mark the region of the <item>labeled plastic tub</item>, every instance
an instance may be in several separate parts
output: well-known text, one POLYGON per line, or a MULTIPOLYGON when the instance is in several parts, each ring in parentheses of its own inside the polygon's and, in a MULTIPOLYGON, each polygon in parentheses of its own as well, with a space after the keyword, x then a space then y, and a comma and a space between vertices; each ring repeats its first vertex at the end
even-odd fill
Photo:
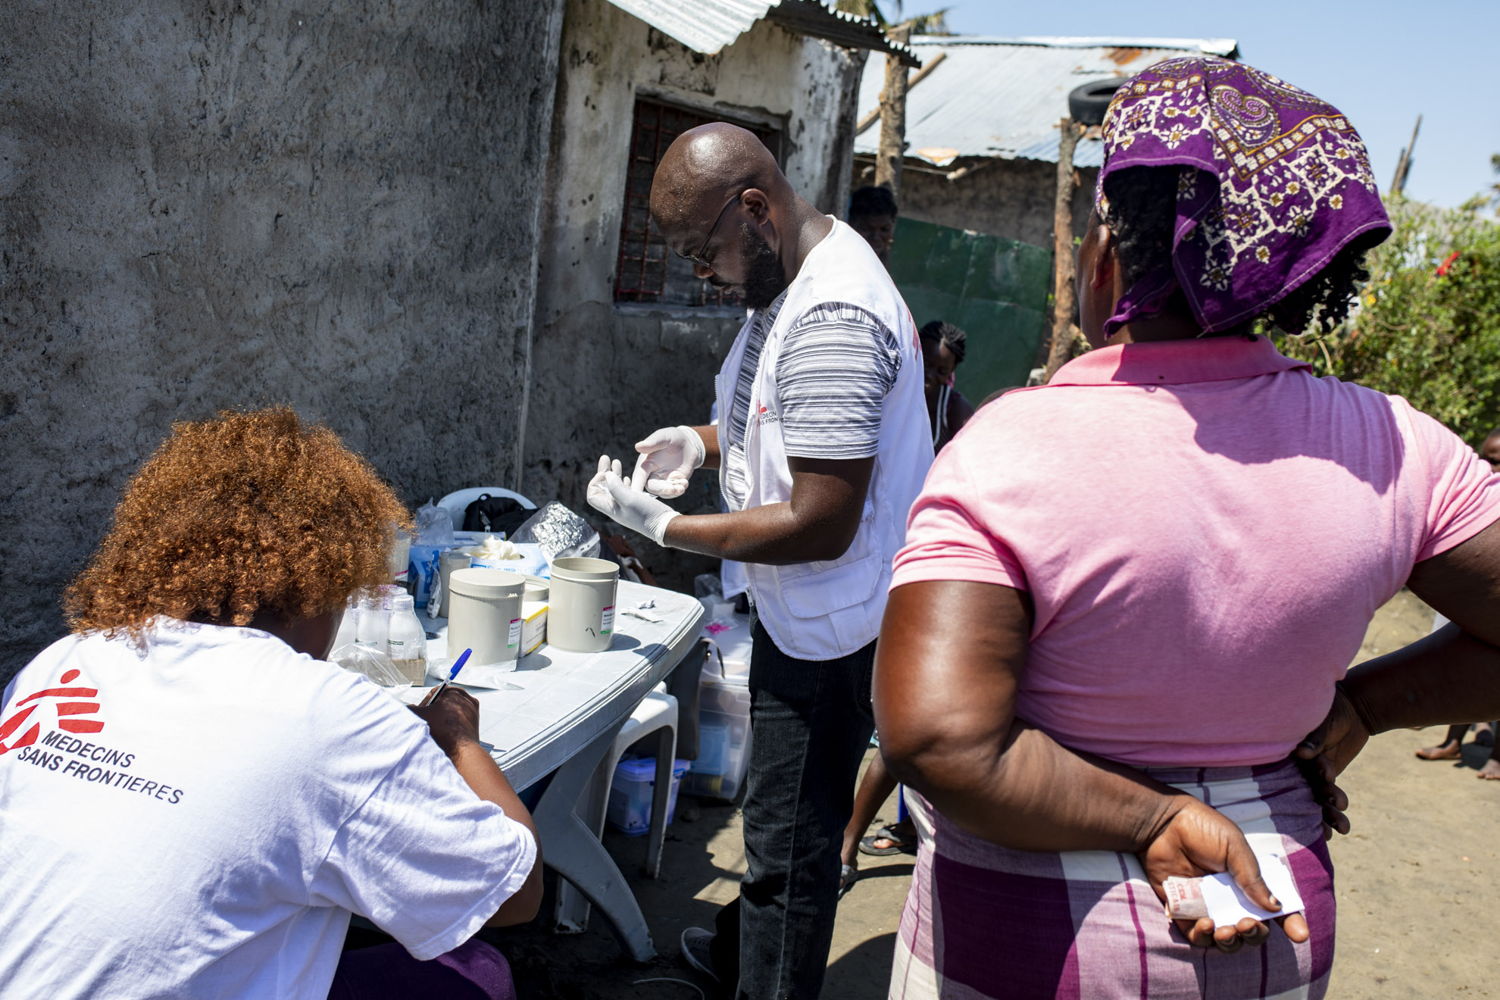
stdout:
POLYGON ((732 801, 740 794, 748 767, 750 747, 750 693, 748 687, 750 652, 750 631, 748 615, 729 615, 711 622, 704 629, 704 635, 713 640, 714 646, 704 663, 700 679, 699 700, 698 757, 693 763, 684 785, 688 793, 702 797, 732 801))
MULTIPOLYGON (((606 816, 611 826, 631 836, 643 835, 649 831, 657 761, 652 757, 621 759, 617 765, 609 794, 606 816)), ((675 806, 682 778, 687 773, 688 761, 675 759, 669 793, 666 822, 669 826, 675 815, 675 806)))

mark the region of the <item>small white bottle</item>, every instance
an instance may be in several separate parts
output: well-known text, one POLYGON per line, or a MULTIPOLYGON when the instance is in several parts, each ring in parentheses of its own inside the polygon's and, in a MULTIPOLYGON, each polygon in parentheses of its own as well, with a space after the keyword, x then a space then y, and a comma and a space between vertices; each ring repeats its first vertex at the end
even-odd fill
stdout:
POLYGON ((355 631, 355 640, 357 644, 370 647, 383 653, 387 651, 389 611, 384 608, 382 598, 379 594, 367 592, 361 596, 356 612, 355 631))
POLYGON ((389 655, 398 673, 412 684, 422 684, 426 670, 425 649, 425 630, 414 608, 414 600, 411 595, 402 593, 393 596, 388 629, 388 643, 389 655))

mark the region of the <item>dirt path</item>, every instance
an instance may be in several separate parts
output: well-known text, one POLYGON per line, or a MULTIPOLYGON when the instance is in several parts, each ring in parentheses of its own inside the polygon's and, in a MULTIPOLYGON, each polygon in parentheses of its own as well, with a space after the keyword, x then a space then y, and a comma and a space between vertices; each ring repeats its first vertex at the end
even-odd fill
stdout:
MULTIPOLYGON (((1450 996, 1483 998, 1500 996, 1500 960, 1495 949, 1500 933, 1490 922, 1500 884, 1500 782, 1477 781, 1474 776, 1490 751, 1467 743, 1462 762, 1426 762, 1414 757, 1414 749, 1441 742, 1445 731, 1438 727, 1419 732, 1399 731, 1376 737, 1350 768, 1342 782, 1351 799, 1351 833, 1330 845, 1337 872, 1339 933, 1330 998, 1341 1000, 1450 996)), ((1433 612, 1405 591, 1383 608, 1368 632, 1361 658, 1380 655, 1428 633, 1433 612)))
MULTIPOLYGON (((1339 902, 1339 935, 1330 1000, 1436 997, 1500 997, 1499 932, 1488 923, 1500 878, 1500 782, 1480 782, 1473 777, 1489 751, 1469 745, 1462 762, 1423 762, 1412 751, 1441 740, 1441 728, 1418 732, 1401 731, 1374 739, 1344 778, 1351 800, 1352 834, 1333 843, 1339 902)), ((684 802, 666 843, 662 880, 637 877, 645 841, 607 833, 605 841, 631 879, 662 957, 642 967, 626 961, 602 921, 596 918, 582 936, 555 936, 537 927, 502 933, 495 939, 513 960, 522 997, 528 1000, 694 1000, 702 980, 677 961, 678 936, 686 925, 710 926, 717 905, 733 898, 744 862, 739 813, 733 806, 684 802)), ((911 871, 910 857, 862 858, 863 877, 840 905, 823 997, 827 1000, 884 1000, 894 938, 911 871)), ((1361 659, 1396 648, 1428 632, 1432 611, 1405 592, 1381 609, 1367 636, 1361 659)), ((881 815, 894 819, 892 802, 881 815)))

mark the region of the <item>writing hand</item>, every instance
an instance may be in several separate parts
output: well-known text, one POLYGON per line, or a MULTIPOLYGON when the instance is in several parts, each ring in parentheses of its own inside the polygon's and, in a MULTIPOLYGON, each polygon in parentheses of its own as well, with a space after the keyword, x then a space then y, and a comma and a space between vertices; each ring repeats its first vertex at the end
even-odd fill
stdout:
POLYGON ((439 694, 428 695, 421 705, 409 706, 413 712, 427 722, 432 738, 451 759, 465 743, 478 743, 479 704, 469 692, 451 685, 439 694))

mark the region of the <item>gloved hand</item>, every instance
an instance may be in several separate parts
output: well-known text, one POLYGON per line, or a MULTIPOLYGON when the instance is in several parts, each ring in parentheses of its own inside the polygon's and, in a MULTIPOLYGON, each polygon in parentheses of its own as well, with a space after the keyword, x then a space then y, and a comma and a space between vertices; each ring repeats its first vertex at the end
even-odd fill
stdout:
POLYGON ((618 460, 612 461, 606 456, 601 456, 596 474, 590 482, 586 494, 589 504, 623 526, 651 538, 657 545, 664 545, 664 536, 668 523, 681 514, 649 494, 633 488, 622 479, 622 464, 618 460))
POLYGON ((693 472, 704 463, 705 451, 702 440, 694 429, 685 425, 660 429, 634 445, 639 455, 631 480, 631 488, 665 498, 676 498, 684 493, 693 472))

